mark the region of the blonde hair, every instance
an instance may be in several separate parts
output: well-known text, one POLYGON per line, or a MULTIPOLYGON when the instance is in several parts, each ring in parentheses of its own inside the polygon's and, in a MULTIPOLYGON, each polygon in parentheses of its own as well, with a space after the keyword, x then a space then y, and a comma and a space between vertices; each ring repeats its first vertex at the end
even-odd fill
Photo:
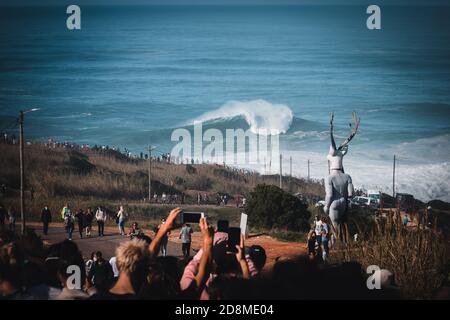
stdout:
POLYGON ((136 239, 122 243, 116 250, 116 256, 117 266, 120 272, 131 274, 136 271, 139 264, 150 258, 150 254, 145 241, 136 239))

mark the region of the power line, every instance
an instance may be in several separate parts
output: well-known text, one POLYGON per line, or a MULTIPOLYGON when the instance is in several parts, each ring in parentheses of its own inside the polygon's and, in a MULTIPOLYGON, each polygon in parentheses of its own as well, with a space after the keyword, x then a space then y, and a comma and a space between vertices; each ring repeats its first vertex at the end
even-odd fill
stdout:
POLYGON ((14 120, 5 126, 0 129, 1 131, 8 130, 16 129, 18 127, 19 123, 18 119, 15 118, 14 120))

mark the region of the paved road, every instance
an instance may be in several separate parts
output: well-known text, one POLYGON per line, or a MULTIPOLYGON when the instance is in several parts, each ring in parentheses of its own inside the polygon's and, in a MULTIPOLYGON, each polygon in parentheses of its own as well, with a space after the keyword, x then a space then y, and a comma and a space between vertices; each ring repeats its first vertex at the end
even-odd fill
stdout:
MULTIPOLYGON (((120 243, 129 239, 128 237, 118 235, 118 233, 111 230, 113 228, 105 228, 105 237, 98 237, 95 228, 91 238, 83 236, 83 239, 80 238, 77 227, 72 236, 73 241, 77 244, 82 253, 84 258, 88 258, 93 251, 101 251, 106 260, 115 255, 115 250, 120 243)), ((59 242, 67 238, 64 228, 60 226, 51 226, 47 236, 43 234, 42 230, 39 225, 33 225, 37 233, 45 243, 51 244, 59 242)), ((181 245, 171 241, 168 242, 168 255, 182 257, 181 245)))

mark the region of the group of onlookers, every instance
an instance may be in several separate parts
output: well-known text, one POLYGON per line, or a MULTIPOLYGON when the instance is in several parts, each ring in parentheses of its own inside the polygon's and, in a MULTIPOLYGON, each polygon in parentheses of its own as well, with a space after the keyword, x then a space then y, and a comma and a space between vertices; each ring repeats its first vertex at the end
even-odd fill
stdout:
MULTIPOLYGON (((215 232, 204 217, 199 224, 203 239, 203 246, 184 268, 176 257, 158 256, 163 239, 173 230, 176 217, 181 213, 181 208, 171 210, 169 215, 159 226, 158 231, 153 240, 149 238, 143 240, 137 237, 140 233, 137 224, 133 224, 133 239, 124 242, 117 248, 115 256, 108 261, 104 259, 100 251, 93 252, 90 258, 85 262, 75 243, 68 240, 52 245, 48 249, 44 249, 41 240, 31 232, 16 240, 14 234, 0 233, 0 299, 126 299, 134 299, 201 298, 218 298, 217 286, 221 282, 214 279, 221 274, 225 278, 247 279, 260 273, 265 263, 265 251, 260 247, 251 248, 237 247, 237 253, 228 254, 225 250, 227 234, 222 232, 215 232), (78 286, 70 281, 68 270, 74 266, 78 267, 81 272, 78 286), (14 256, 22 250, 21 245, 28 242, 33 244, 24 247, 36 247, 40 249, 14 256), (33 280, 25 276, 25 269, 34 275, 33 280), (26 259, 26 255, 33 255, 33 259, 26 259), (7 245, 13 250, 2 250, 7 245), (212 276, 210 272, 216 269, 216 275, 212 276), (216 259, 217 266, 213 266, 213 259, 216 259)), ((179 234, 183 243, 190 243, 193 230, 186 223, 179 234)), ((189 256, 189 246, 184 246, 185 259, 189 256)), ((65 217, 69 215, 68 210, 63 209, 65 217)))
POLYGON ((334 236, 331 225, 327 216, 320 217, 316 214, 313 225, 310 231, 309 231, 307 240, 308 254, 311 258, 315 258, 322 259, 324 262, 327 258, 329 253, 330 242, 332 244, 334 241, 334 236))
POLYGON ((180 204, 184 204, 185 202, 186 197, 185 193, 177 194, 167 194, 163 191, 160 196, 156 193, 153 194, 152 200, 154 203, 169 204, 175 204, 179 203, 180 204))
MULTIPOLYGON (((65 204, 60 213, 62 221, 63 221, 68 240, 72 240, 72 236, 76 226, 78 227, 79 236, 82 240, 84 233, 86 237, 91 237, 93 232, 93 221, 95 220, 97 224, 98 236, 101 237, 105 236, 105 223, 108 218, 107 210, 103 206, 99 206, 95 212, 95 215, 90 207, 85 211, 81 209, 76 210, 74 214, 69 205, 70 204, 65 204)), ((118 226, 119 234, 123 236, 127 236, 131 239, 137 238, 142 239, 146 238, 145 234, 141 228, 139 227, 137 222, 132 223, 129 232, 126 232, 125 225, 129 218, 129 214, 125 211, 123 206, 119 206, 118 211, 115 216, 115 222, 118 226)), ((52 221, 52 215, 48 206, 45 206, 41 213, 41 220, 43 227, 43 234, 48 236, 49 225, 52 221)), ((161 247, 161 251, 165 256, 167 251, 168 234, 163 239, 161 247)), ((161 223, 157 228, 158 230, 165 221, 163 218, 161 223)))
MULTIPOLYGON (((177 207, 164 219, 153 239, 136 237, 139 233, 137 224, 134 227, 135 235, 133 239, 122 242, 116 250, 115 256, 108 260, 97 250, 85 261, 75 242, 67 240, 57 243, 45 248, 40 238, 30 231, 20 236, 5 229, 0 232, 0 299, 104 299, 113 300, 146 299, 293 299, 337 298, 341 299, 378 297, 387 298, 388 290, 368 290, 361 266, 356 263, 347 263, 336 267, 324 268, 319 267, 316 261, 307 257, 288 258, 278 257, 269 268, 265 269, 266 261, 265 249, 260 246, 246 247, 243 239, 233 252, 228 245, 228 233, 214 228, 205 218, 201 218, 199 225, 201 236, 201 247, 194 257, 180 260, 176 257, 159 255, 162 243, 167 234, 174 231, 176 218, 183 211, 177 207), (78 274, 73 270, 80 270, 78 274)), ((185 224, 180 233, 180 239, 188 241, 192 232, 191 227, 185 224)), ((186 245, 183 252, 190 250, 186 245)))
MULTIPOLYGON (((72 235, 75 228, 75 224, 77 224, 80 238, 83 238, 84 231, 87 238, 92 236, 92 226, 94 219, 96 220, 98 229, 98 236, 104 236, 104 226, 107 219, 107 214, 105 209, 101 206, 98 207, 95 214, 89 206, 85 212, 83 209, 79 209, 73 212, 67 203, 62 209, 60 214, 69 240, 72 240, 72 235)), ((48 215, 50 220, 44 218, 44 210, 49 210, 46 206, 42 213, 42 221, 44 228, 44 234, 47 234, 48 227, 48 223, 51 222, 51 215, 49 211, 48 215)))
POLYGON ((4 207, 2 203, 0 203, 0 230, 6 228, 6 224, 7 225, 9 226, 7 227, 10 231, 15 232, 16 228, 16 212, 12 206, 9 207, 8 210, 4 207))
MULTIPOLYGON (((198 205, 216 204, 218 206, 225 206, 229 203, 232 198, 226 194, 217 194, 209 195, 206 193, 198 193, 194 199, 195 203, 198 205)), ((160 195, 155 192, 152 196, 151 200, 153 203, 168 204, 184 204, 186 201, 186 193, 176 194, 169 194, 163 191, 160 195)), ((236 207, 245 207, 246 203, 246 198, 242 196, 239 196, 234 198, 236 207)))
MULTIPOLYGON (((72 235, 77 225, 80 238, 83 238, 83 233, 87 237, 91 237, 92 233, 94 218, 97 224, 98 236, 103 238, 104 234, 105 223, 108 218, 107 210, 100 205, 95 212, 89 207, 86 211, 79 209, 74 211, 70 208, 69 204, 65 204, 60 213, 69 241, 72 240, 72 235)), ((125 223, 129 217, 121 205, 116 215, 116 222, 119 228, 119 232, 121 235, 125 235, 125 223)), ((41 213, 41 221, 43 225, 43 231, 44 235, 48 235, 48 229, 49 225, 52 221, 52 217, 50 209, 46 206, 45 206, 41 213)))

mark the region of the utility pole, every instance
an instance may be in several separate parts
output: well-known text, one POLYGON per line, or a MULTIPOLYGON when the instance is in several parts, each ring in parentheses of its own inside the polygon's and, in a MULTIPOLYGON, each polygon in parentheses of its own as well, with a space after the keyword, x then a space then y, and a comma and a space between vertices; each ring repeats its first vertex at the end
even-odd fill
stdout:
POLYGON ((19 151, 20 173, 20 198, 21 220, 21 231, 23 235, 25 233, 26 225, 25 209, 24 192, 24 183, 25 179, 24 174, 25 176, 24 167, 24 132, 23 134, 24 115, 27 113, 37 111, 41 109, 37 108, 34 108, 28 110, 19 112, 19 128, 20 132, 19 141, 19 151))
POLYGON ((293 191, 292 190, 292 156, 290 156, 289 161, 290 168, 289 171, 289 192, 293 191))
POLYGON ((148 162, 148 194, 149 202, 151 202, 151 163, 152 159, 151 154, 152 150, 156 149, 150 145, 149 145, 148 149, 149 153, 148 162))
POLYGON ((290 156, 290 177, 292 177, 292 156, 290 156))
POLYGON ((279 177, 280 177, 279 184, 280 189, 282 189, 282 154, 280 154, 280 162, 279 177))
POLYGON ((307 163, 307 170, 308 182, 310 179, 310 161, 308 158, 307 163))
POLYGON ((19 139, 20 155, 19 153, 20 159, 20 198, 21 218, 21 230, 22 234, 25 234, 26 225, 24 195, 24 136, 23 132, 24 112, 20 111, 19 115, 19 119, 20 135, 19 139))
POLYGON ((396 162, 396 155, 394 155, 393 160, 393 190, 392 192, 393 202, 395 205, 395 178, 396 162))

